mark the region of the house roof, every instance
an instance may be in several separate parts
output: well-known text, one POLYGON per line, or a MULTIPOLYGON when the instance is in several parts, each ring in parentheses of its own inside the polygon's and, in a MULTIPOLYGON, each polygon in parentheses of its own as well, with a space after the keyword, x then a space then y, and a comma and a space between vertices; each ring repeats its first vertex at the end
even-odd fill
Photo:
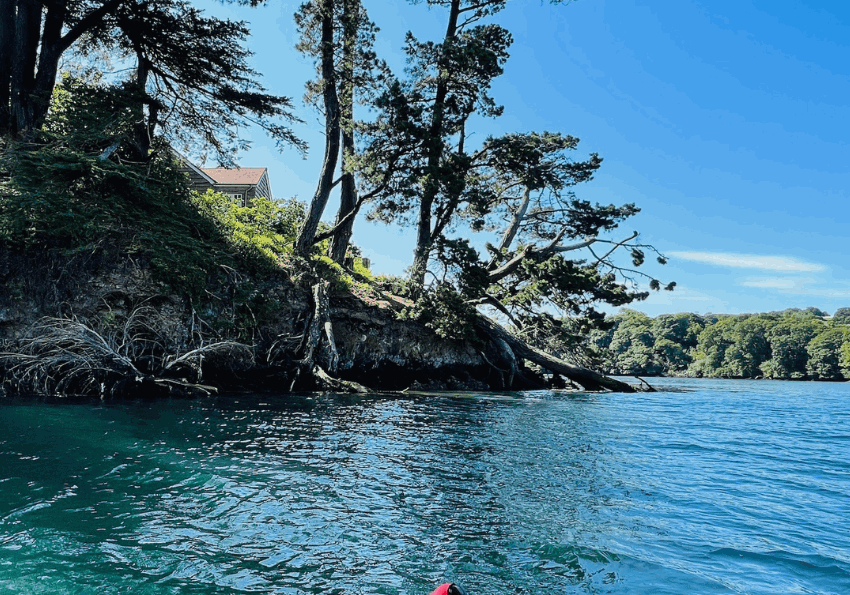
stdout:
POLYGON ((211 178, 219 185, 257 185, 266 171, 266 168, 241 168, 237 169, 219 168, 201 168, 204 173, 211 178))
POLYGON ((187 167, 209 183, 209 184, 213 185, 217 182, 213 179, 200 168, 194 164, 186 157, 172 147, 170 147, 171 152, 187 167))

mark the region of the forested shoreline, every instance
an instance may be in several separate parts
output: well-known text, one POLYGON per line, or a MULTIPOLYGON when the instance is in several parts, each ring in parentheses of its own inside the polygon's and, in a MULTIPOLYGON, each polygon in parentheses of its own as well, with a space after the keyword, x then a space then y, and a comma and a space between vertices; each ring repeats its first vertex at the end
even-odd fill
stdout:
POLYGON ((610 329, 593 331, 588 337, 586 345, 599 368, 611 374, 657 376, 663 375, 701 377, 832 380, 837 381, 850 379, 850 308, 840 308, 831 317, 827 312, 811 307, 804 310, 795 308, 777 312, 738 315, 681 313, 660 315, 654 318, 633 310, 625 310, 609 318, 610 329))

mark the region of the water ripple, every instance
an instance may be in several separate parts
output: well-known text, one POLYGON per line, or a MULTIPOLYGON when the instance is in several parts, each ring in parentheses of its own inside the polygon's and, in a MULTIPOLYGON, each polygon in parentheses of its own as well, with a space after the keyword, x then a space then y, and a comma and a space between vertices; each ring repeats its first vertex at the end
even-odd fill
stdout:
POLYGON ((443 580, 458 580, 474 595, 542 593, 817 593, 850 593, 850 455, 850 402, 845 385, 672 380, 669 391, 642 395, 575 395, 541 392, 499 395, 421 395, 408 398, 296 397, 246 397, 108 405, 3 402, 0 414, 0 587, 29 593, 274 594, 337 593, 424 594, 443 580))

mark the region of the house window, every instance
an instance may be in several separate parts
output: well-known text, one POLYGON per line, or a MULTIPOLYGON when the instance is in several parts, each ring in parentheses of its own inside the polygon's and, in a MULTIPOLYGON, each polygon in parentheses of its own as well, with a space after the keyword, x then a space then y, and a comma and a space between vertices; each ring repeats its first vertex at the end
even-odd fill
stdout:
POLYGON ((240 203, 243 198, 243 194, 239 193, 229 193, 228 196, 232 199, 240 201, 240 203))

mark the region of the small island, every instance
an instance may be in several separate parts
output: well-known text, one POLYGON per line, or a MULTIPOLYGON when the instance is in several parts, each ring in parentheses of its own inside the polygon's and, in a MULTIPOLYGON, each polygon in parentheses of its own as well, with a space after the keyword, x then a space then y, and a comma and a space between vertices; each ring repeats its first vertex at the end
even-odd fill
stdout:
POLYGON ((307 146, 292 129, 297 120, 291 99, 266 92, 248 62, 247 25, 205 16, 187 3, 148 5, 111 1, 98 6, 53 4, 45 12, 22 9, 0 12, 0 330, 3 391, 106 395, 261 387, 278 391, 315 390, 518 389, 552 387, 630 391, 635 387, 583 366, 581 336, 606 324, 599 305, 624 306, 661 288, 662 283, 640 268, 649 253, 662 265, 666 258, 619 225, 640 210, 633 204, 595 204, 576 196, 575 187, 590 181, 603 162, 597 153, 578 154, 579 138, 560 132, 515 132, 492 137, 475 133, 481 118, 497 118, 505 110, 490 96, 491 83, 503 73, 513 39, 506 27, 490 22, 504 2, 440 4, 448 25, 442 40, 405 39, 408 67, 396 73, 374 51, 376 28, 360 4, 326 1, 304 4, 294 18, 301 38, 297 49, 317 67, 305 98, 323 116, 324 158, 311 201, 275 200, 268 178, 237 164, 241 126, 261 127, 285 149, 303 153, 307 146), (359 255, 354 224, 361 210, 372 220, 400 226, 417 237, 406 277, 374 276, 359 255), (333 224, 322 222, 331 193, 339 191, 339 208, 333 224), (217 168, 197 167, 182 152, 213 155, 217 168), (112 71, 100 66, 105 55, 126 67, 112 71))
POLYGON ((0 591, 10 593, 264 595, 607 594, 850 593, 850 400, 850 269, 846 262, 850 143, 850 3, 440 0, 300 0, 0 0, 0 591))

